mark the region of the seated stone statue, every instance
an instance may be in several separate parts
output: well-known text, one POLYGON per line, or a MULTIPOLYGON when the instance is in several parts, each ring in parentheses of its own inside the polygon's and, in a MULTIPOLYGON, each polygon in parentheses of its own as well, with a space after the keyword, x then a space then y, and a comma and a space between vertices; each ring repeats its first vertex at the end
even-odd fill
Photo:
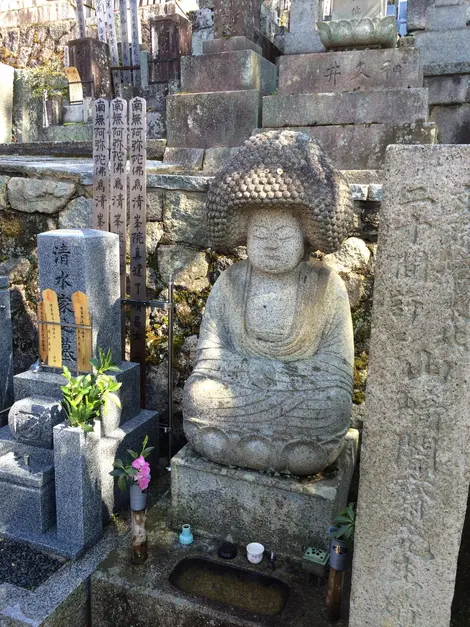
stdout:
POLYGON ((217 280, 209 296, 201 325, 196 366, 186 384, 184 394, 184 428, 188 441, 201 456, 220 464, 309 476, 320 471, 337 459, 349 426, 352 398, 353 338, 348 296, 341 277, 320 262, 308 259, 311 251, 334 252, 352 227, 352 200, 349 187, 341 174, 333 169, 316 143, 302 133, 272 131, 251 137, 216 176, 208 195, 208 224, 214 248, 226 251, 246 242, 248 259, 232 265, 217 280))

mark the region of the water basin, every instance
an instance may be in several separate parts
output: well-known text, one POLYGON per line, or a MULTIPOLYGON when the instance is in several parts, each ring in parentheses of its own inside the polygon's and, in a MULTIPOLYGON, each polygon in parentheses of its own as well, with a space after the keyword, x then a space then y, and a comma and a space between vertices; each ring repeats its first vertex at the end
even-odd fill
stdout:
POLYGON ((189 557, 180 561, 173 570, 170 576, 170 582, 179 589, 189 594, 236 607, 255 614, 266 616, 272 616, 280 614, 286 606, 289 596, 289 586, 284 582, 276 578, 228 564, 219 563, 205 558, 189 557))

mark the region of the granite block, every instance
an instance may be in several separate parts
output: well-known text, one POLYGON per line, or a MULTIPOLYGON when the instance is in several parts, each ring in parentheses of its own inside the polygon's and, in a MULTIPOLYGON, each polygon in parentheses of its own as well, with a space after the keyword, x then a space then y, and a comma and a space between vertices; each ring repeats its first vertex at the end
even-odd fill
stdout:
POLYGON ((168 97, 167 104, 168 146, 207 148, 215 146, 228 147, 238 146, 251 136, 253 128, 259 127, 261 110, 261 92, 257 90, 247 90, 245 91, 226 91, 192 94, 177 94, 168 97))
POLYGON ((399 48, 395 49, 355 50, 344 52, 332 52, 281 57, 279 61, 279 94, 303 94, 360 90, 419 87, 423 87, 423 74, 418 51, 411 48, 399 48))
POLYGON ((378 251, 375 267, 374 298, 358 500, 349 627, 373 627, 384 625, 449 627, 461 537, 466 514, 470 476, 468 472, 468 409, 470 398, 468 375, 470 366, 469 327, 465 315, 470 275, 468 248, 470 225, 468 194, 470 146, 392 146, 386 151, 384 196, 381 206, 378 251))
POLYGON ((441 31, 437 34, 433 31, 419 31, 414 33, 415 39, 415 46, 419 50, 423 65, 425 75, 430 73, 435 74, 435 70, 431 67, 436 64, 463 63, 468 63, 470 56, 470 28, 454 29, 441 31))
POLYGON ((429 76, 425 77, 424 82, 424 86, 429 90, 429 105, 443 105, 468 103, 470 100, 470 74, 451 74, 453 75, 429 76))
POLYGON ((38 447, 51 449, 53 445, 53 434, 52 430, 54 426, 65 420, 66 416, 58 400, 50 397, 36 396, 32 396, 16 401, 9 411, 8 423, 11 431, 16 440, 22 443, 38 447))
POLYGON ((231 51, 244 50, 252 50, 261 56, 262 52, 262 48, 251 40, 244 36, 234 36, 229 38, 213 39, 207 40, 203 42, 203 54, 212 54, 231 51))
POLYGON ((437 128, 435 122, 417 122, 410 124, 404 124, 338 125, 324 126, 298 127, 290 129, 303 132, 317 140, 336 168, 344 170, 356 170, 381 169, 383 165, 387 146, 391 144, 430 144, 437 143, 437 128))
POLYGON ((204 154, 204 150, 196 148, 170 148, 166 147, 164 155, 163 162, 167 162, 181 165, 186 170, 198 170, 202 169, 204 154))
POLYGON ((236 36, 243 36, 253 40, 255 39, 256 33, 260 28, 260 5, 259 0, 214 0, 214 39, 225 38, 236 36))
POLYGON ((12 139, 12 123, 13 101, 14 68, 6 64, 0 63, 0 83, 2 87, 0 91, 0 143, 10 143, 12 139))
POLYGON ((54 426, 54 450, 55 486, 57 517, 57 540, 67 542, 72 538, 74 543, 85 548, 95 543, 102 534, 102 516, 100 438, 100 423, 96 422, 94 432, 86 433, 79 427, 69 427, 64 424, 54 426))
POLYGON ((426 14, 428 7, 433 6, 435 1, 436 0, 409 0, 407 8, 407 26, 408 32, 419 30, 424 30, 426 25, 426 14))
POLYGON ((431 6, 427 8, 426 15, 426 31, 439 31, 455 29, 462 29, 466 27, 467 15, 467 3, 462 4, 457 4, 449 6, 431 6))
MULTIPOLYGON (((111 402, 107 414, 101 417, 102 429, 104 435, 115 430, 121 424, 133 418, 140 410, 140 365, 132 362, 122 362, 118 364, 120 369, 120 373, 110 373, 113 378, 123 384, 117 393, 121 403, 121 409, 111 402)), ((46 371, 33 372, 29 370, 14 376, 14 386, 15 398, 19 400, 31 396, 45 396, 57 399, 62 399, 61 387, 67 383, 63 375, 46 371)))
POLYGON ((103 510, 103 520, 106 524, 111 514, 129 508, 129 495, 119 490, 116 479, 108 475, 113 469, 113 463, 116 458, 121 459, 128 458, 127 450, 141 451, 142 443, 147 434, 149 438, 149 445, 156 447, 148 459, 153 470, 153 474, 157 473, 159 454, 159 416, 157 412, 148 410, 141 410, 136 416, 100 440, 99 446, 101 465, 101 486, 103 510))
POLYGON ((291 4, 289 16, 289 32, 284 34, 284 55, 324 52, 324 47, 321 42, 318 32, 315 28, 316 23, 320 17, 320 3, 315 0, 296 0, 291 4))
POLYGON ((466 144, 470 143, 470 103, 462 103, 464 104, 446 105, 436 105, 431 107, 430 118, 437 126, 438 132, 439 142, 443 144, 466 144))
POLYGON ((205 150, 203 169, 203 172, 214 173, 232 156, 237 152, 238 148, 224 148, 221 147, 217 148, 210 148, 205 150))
MULTIPOLYGON (((10 296, 8 288, 8 277, 4 276, 0 276, 0 326, 1 330, 0 337, 0 412, 5 409, 11 406, 13 402, 13 358, 12 337, 10 296)), ((0 415, 0 427, 2 423, 1 413, 0 415)))
POLYGON ((357 91, 334 93, 282 95, 268 96, 263 97, 263 127, 276 127, 346 124, 403 123, 423 122, 427 120, 428 110, 428 101, 427 90, 422 88, 412 88, 410 89, 386 89, 367 92, 357 91))
MULTIPOLYGON (((92 348, 93 356, 97 356, 99 346, 105 351, 110 349, 115 363, 121 363, 121 334, 117 331, 121 325, 120 285, 119 280, 119 243, 117 234, 89 229, 62 229, 39 234, 38 239, 39 284, 41 292, 49 288, 57 292, 61 311, 61 322, 68 323, 75 323, 71 302, 71 295, 78 290, 88 295, 89 310, 92 321, 92 348)), ((76 335, 74 329, 62 329, 62 355, 63 363, 73 369, 76 367, 76 335)))
POLYGON ((204 460, 187 445, 172 459, 171 494, 172 498, 171 525, 175 530, 188 520, 196 533, 201 532, 223 539, 229 532, 241 544, 246 544, 255 539, 274 551, 301 555, 308 546, 328 547, 327 529, 337 511, 345 505, 355 464, 359 436, 357 431, 350 429, 342 452, 333 466, 320 475, 306 479, 283 476, 274 476, 250 470, 229 468, 204 460), (236 516, 227 519, 227 512, 237 512, 236 516))
POLYGON ((239 50, 237 51, 223 52, 206 55, 181 57, 181 81, 182 91, 186 93, 215 92, 222 92, 244 90, 259 90, 266 94, 271 94, 277 87, 277 69, 275 65, 252 50, 239 50))

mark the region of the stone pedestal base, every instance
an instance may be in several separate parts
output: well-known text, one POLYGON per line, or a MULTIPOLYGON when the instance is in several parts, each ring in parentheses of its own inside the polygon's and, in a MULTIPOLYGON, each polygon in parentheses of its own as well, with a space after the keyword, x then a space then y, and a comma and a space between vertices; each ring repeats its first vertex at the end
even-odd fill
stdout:
POLYGON ((314 477, 300 478, 272 475, 255 471, 230 468, 204 460, 187 444, 172 460, 171 493, 172 497, 171 524, 175 530, 188 522, 195 532, 223 539, 229 532, 237 544, 242 545, 254 541, 262 543, 266 549, 285 554, 289 553, 300 557, 307 546, 328 547, 327 529, 335 515, 346 503, 355 463, 359 436, 358 431, 351 429, 348 433, 343 450, 336 462, 321 474, 314 477))

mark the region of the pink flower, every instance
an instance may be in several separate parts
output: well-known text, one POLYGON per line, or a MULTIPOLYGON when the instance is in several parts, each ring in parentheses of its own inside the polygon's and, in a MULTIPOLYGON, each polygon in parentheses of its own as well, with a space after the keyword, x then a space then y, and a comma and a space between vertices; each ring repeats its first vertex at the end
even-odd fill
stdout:
POLYGON ((145 490, 148 486, 150 482, 150 475, 146 476, 141 475, 137 475, 136 479, 138 484, 141 489, 141 490, 145 490))
POLYGON ((140 456, 131 463, 132 467, 139 470, 140 469, 144 467, 145 465, 149 465, 147 461, 146 463, 144 456, 140 456))

